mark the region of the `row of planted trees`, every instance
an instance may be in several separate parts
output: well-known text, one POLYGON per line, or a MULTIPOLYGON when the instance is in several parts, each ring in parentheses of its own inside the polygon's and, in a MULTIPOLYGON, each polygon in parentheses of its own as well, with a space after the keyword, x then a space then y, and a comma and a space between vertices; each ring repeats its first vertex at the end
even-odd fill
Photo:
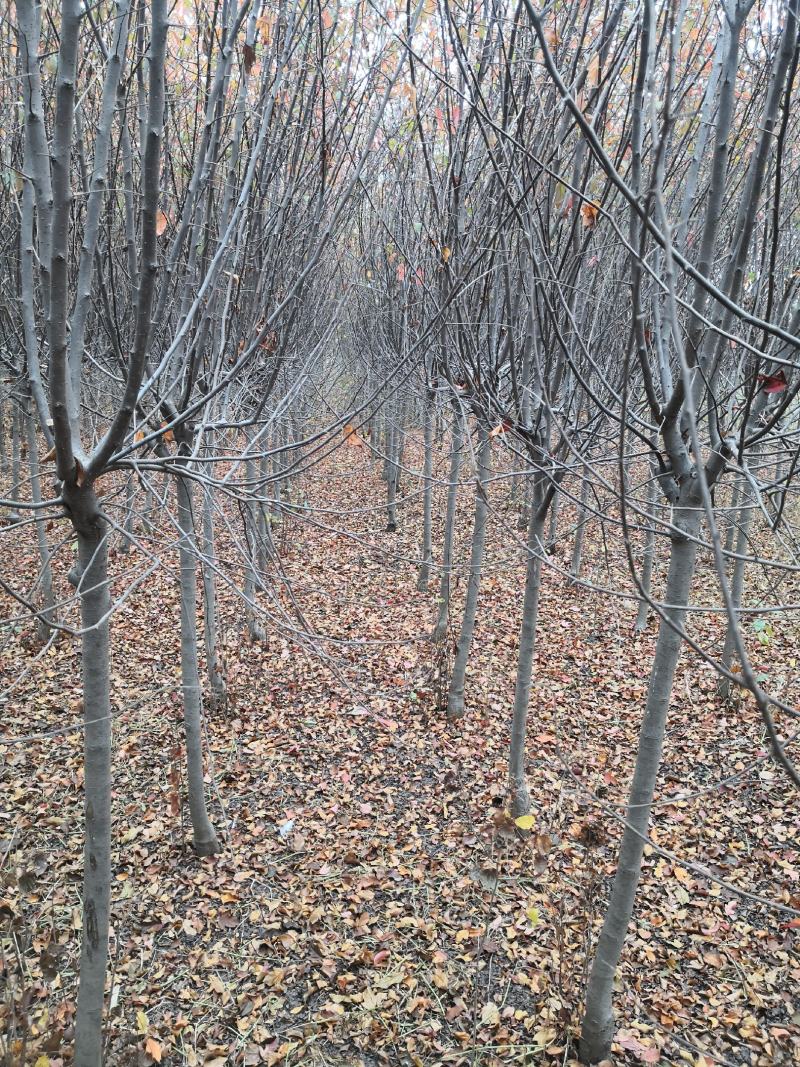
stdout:
POLYGON ((306 516, 302 474, 356 431, 384 469, 388 535, 404 522, 410 495, 422 495, 417 582, 438 596, 431 639, 456 646, 443 709, 454 722, 469 712, 469 666, 494 483, 509 479, 519 507, 507 537, 524 561, 514 701, 509 711, 508 812, 519 819, 532 809, 525 768, 542 583, 582 583, 581 552, 587 528, 623 543, 631 573, 600 590, 639 603, 638 629, 656 613, 658 634, 617 865, 588 983, 580 1041, 586 1063, 607 1057, 613 1036, 613 984, 634 906, 668 721, 672 682, 687 632, 698 558, 714 567, 727 628, 723 649, 700 650, 719 668, 722 688, 745 687, 754 696, 776 759, 798 784, 785 729, 793 710, 751 668, 742 624, 748 562, 793 574, 794 482, 798 444, 797 159, 798 3, 609 7, 582 0, 541 14, 532 6, 426 4, 379 13, 359 3, 338 12, 303 3, 164 6, 126 0, 89 9, 69 0, 56 9, 20 0, 7 42, 4 108, 16 115, 3 163, 12 177, 7 201, 3 365, 10 482, 4 537, 35 527, 41 567, 34 590, 13 590, 21 618, 33 611, 46 641, 63 628, 81 635, 83 654, 86 839, 76 1063, 93 1066, 100 1060, 111 876, 109 643, 126 594, 110 593, 108 544, 137 549, 129 590, 171 553, 180 590, 181 666, 189 801, 195 849, 206 856, 220 848, 204 795, 202 699, 224 702, 225 680, 217 623, 218 583, 235 591, 253 641, 287 620, 275 591, 275 518, 306 516), (59 578, 64 547, 74 537, 79 553, 70 575, 81 607, 79 624, 59 578), (469 559, 456 556, 458 500, 474 498, 469 559), (569 566, 549 553, 565 512, 572 516, 569 566), (434 536, 437 481, 446 496, 440 544, 434 536), (454 575, 466 576, 463 609, 455 612, 454 575), (664 590, 654 595, 655 560, 665 564, 664 590), (447 439, 447 471, 435 459, 447 439))

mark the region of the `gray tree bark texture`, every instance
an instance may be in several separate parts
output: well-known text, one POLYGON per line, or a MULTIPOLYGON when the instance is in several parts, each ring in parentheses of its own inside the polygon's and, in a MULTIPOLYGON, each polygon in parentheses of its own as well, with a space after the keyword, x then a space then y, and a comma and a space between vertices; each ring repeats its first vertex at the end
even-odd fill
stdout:
POLYGON ((510 813, 516 818, 529 813, 531 804, 525 770, 526 741, 530 693, 534 662, 542 563, 542 555, 545 550, 544 541, 545 515, 534 503, 530 507, 528 528, 526 574, 519 644, 509 759, 508 802, 510 813))
POLYGON ((423 476, 423 538, 419 571, 417 583, 417 589, 421 591, 427 590, 430 577, 432 557, 432 494, 434 417, 432 397, 426 390, 423 435, 424 439, 423 476))
POLYGON ((202 702, 198 658, 196 598, 197 590, 196 557, 194 535, 193 496, 189 479, 180 476, 177 480, 177 515, 180 532, 179 556, 180 562, 181 667, 187 771, 188 798, 193 837, 193 846, 198 855, 207 856, 219 852, 219 844, 208 814, 205 801, 202 735, 202 702))
POLYGON ((79 494, 71 510, 78 534, 82 630, 82 661, 84 740, 84 799, 85 827, 82 931, 74 1061, 75 1067, 99 1067, 102 1061, 102 1022, 107 961, 111 872, 111 747, 109 625, 110 599, 107 572, 107 544, 105 524, 100 516, 94 493, 79 494))
POLYGON ((447 633, 449 620, 453 547, 455 528, 455 521, 463 435, 463 416, 459 410, 455 415, 452 434, 451 453, 444 532, 443 551, 438 606, 438 616, 432 635, 432 642, 443 641, 447 633))
POLYGON ((650 607, 648 599, 651 593, 652 579, 656 547, 655 532, 656 510, 658 506, 659 489, 657 480, 653 471, 649 485, 648 496, 648 514, 653 517, 646 519, 648 525, 646 530, 642 564, 641 585, 642 594, 639 601, 637 616, 634 626, 635 632, 643 632, 647 626, 650 607))
MULTIPOLYGON (((50 635, 52 624, 56 621, 51 560, 47 537, 45 521, 38 511, 35 522, 38 549, 40 560, 41 613, 37 619, 37 631, 40 638, 45 639, 50 635)), ((42 498, 37 443, 34 418, 31 414, 25 417, 27 439, 29 468, 31 484, 31 498, 34 503, 40 503, 42 498)))
POLYGON ((650 812, 660 766, 673 681, 682 646, 682 633, 694 572, 701 513, 699 495, 686 492, 673 514, 673 531, 665 596, 664 618, 660 622, 655 653, 650 675, 645 711, 640 731, 635 769, 626 811, 626 823, 606 915, 596 948, 586 995, 586 1004, 581 1033, 581 1059, 587 1063, 596 1063, 609 1055, 615 1027, 612 1002, 614 982, 634 904, 640 876, 644 846, 647 840, 650 812))
POLYGON ((226 697, 226 685, 219 646, 219 629, 217 615, 216 586, 213 565, 216 558, 215 551, 215 536, 211 489, 204 491, 202 512, 203 526, 203 563, 201 568, 202 574, 204 605, 204 636, 207 670, 213 704, 222 705, 226 697))
MULTIPOLYGON (((743 595, 747 552, 754 505, 749 500, 744 487, 740 495, 741 505, 739 512, 738 528, 731 584, 731 593, 734 605, 737 609, 741 608, 743 595)), ((731 619, 728 623, 721 661, 721 665, 730 672, 732 666, 735 646, 735 620, 731 619)), ((731 681, 723 675, 719 681, 719 692, 726 699, 731 695, 731 681)))
POLYGON ((487 485, 490 474, 491 454, 491 442, 486 427, 481 423, 479 430, 479 446, 477 458, 475 505, 469 576, 461 628, 457 642, 455 658, 450 680, 447 703, 447 718, 453 720, 463 717, 465 709, 465 682, 466 670, 474 633, 480 587, 482 565, 484 556, 488 515, 487 485))

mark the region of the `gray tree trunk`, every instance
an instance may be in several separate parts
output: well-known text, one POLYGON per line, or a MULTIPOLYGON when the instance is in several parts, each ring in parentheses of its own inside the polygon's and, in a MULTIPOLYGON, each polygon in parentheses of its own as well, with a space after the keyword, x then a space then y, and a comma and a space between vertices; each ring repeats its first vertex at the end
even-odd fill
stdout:
MULTIPOLYGON (((12 402, 11 409, 11 484, 10 497, 13 502, 19 499, 21 475, 21 445, 20 422, 20 409, 18 403, 12 402)), ((21 516, 17 509, 12 506, 8 512, 8 518, 10 522, 18 522, 21 516)))
POLYGON ((396 503, 399 474, 398 458, 399 446, 399 428, 393 424, 387 430, 386 455, 387 459, 386 466, 387 498, 387 532, 396 532, 397 528, 396 503))
POLYGON ((443 640, 447 633, 449 619, 452 561, 459 474, 460 470, 463 433, 463 417, 460 411, 456 411, 452 434, 452 448, 446 509, 442 564, 438 608, 438 617, 432 636, 434 642, 443 640))
POLYGON ((581 1038, 581 1060, 586 1063, 594 1063, 608 1057, 615 1028, 612 1003, 614 980, 632 913, 641 870, 643 851, 648 831, 651 806, 660 765, 673 680, 682 647, 681 633, 689 600, 697 550, 696 540, 700 529, 699 501, 691 499, 674 508, 673 524, 679 532, 673 533, 665 595, 664 617, 660 623, 655 654, 651 671, 644 717, 641 727, 635 769, 626 811, 626 823, 606 916, 597 945, 587 991, 581 1038))
POLYGON ((423 539, 420 565, 417 583, 417 589, 421 591, 427 590, 429 581, 432 558, 432 488, 433 466, 433 435, 434 425, 433 398, 427 394, 425 400, 423 438, 424 442, 423 475, 423 539))
POLYGON ((216 586, 213 565, 216 559, 214 524, 212 505, 212 489, 204 490, 202 515, 203 521, 203 563, 201 568, 204 599, 204 638, 207 669, 210 686, 212 702, 216 705, 224 704, 226 696, 226 686, 219 647, 216 593, 216 586))
MULTIPOLYGON (((244 593, 246 601, 246 611, 248 632, 253 641, 264 642, 266 635, 263 624, 254 607, 256 595, 257 582, 256 565, 256 546, 253 542, 257 539, 256 505, 248 502, 247 507, 248 528, 245 532, 247 555, 244 593)), ((252 459, 249 455, 246 461, 246 481, 251 488, 254 483, 254 465, 252 459)))
POLYGON ((78 529, 82 634, 82 668, 84 715, 84 794, 85 828, 82 935, 74 1062, 75 1067, 100 1067, 102 1059, 102 1023, 107 962, 111 871, 111 747, 109 629, 110 598, 107 574, 107 545, 105 525, 92 499, 92 520, 83 523, 73 510, 73 521, 78 529))
POLYGON ((653 470, 650 481, 648 495, 648 514, 653 517, 647 519, 648 527, 645 536, 641 582, 643 594, 640 598, 636 620, 634 626, 635 632, 641 632, 646 629, 650 607, 647 597, 651 591, 655 552, 655 521, 659 495, 659 486, 653 470))
POLYGON ((134 540, 135 518, 135 508, 134 504, 135 494, 135 476, 132 471, 127 477, 126 483, 125 506, 125 514, 123 526, 123 534, 120 547, 122 552, 127 554, 133 546, 134 540))
MULTIPOLYGON (((41 614, 37 620, 37 632, 42 639, 46 639, 50 634, 51 626, 56 620, 51 561, 44 520, 37 510, 35 523, 38 549, 40 558, 41 614)), ((32 501, 39 504, 42 499, 37 442, 34 417, 29 414, 25 418, 27 438, 32 501)))
POLYGON ((584 476, 581 487, 578 521, 574 541, 570 572, 573 579, 579 578, 582 564, 582 554, 586 524, 588 515, 586 505, 589 485, 588 478, 584 476))
POLYGON ((193 835, 193 847, 198 854, 204 856, 211 855, 219 851, 219 844, 208 814, 205 801, 202 738, 202 702, 198 660, 196 604, 197 586, 193 507, 191 483, 187 478, 179 477, 177 481, 177 515, 180 532, 179 555, 180 561, 181 629, 181 669, 186 750, 188 799, 193 835))
POLYGON ((552 553, 555 548, 558 534, 558 521, 561 495, 560 492, 556 492, 553 498, 550 511, 550 520, 547 541, 547 549, 548 553, 552 553))
POLYGON ((530 800, 525 771, 525 755, 529 702, 534 660, 538 615, 545 518, 535 500, 530 505, 527 544, 526 576, 519 643, 518 661, 511 731, 508 790, 509 808, 514 818, 528 813, 530 809, 530 800))
MULTIPOLYGON (((733 571, 731 585, 731 595, 734 607, 740 609, 742 602, 749 534, 752 521, 753 505, 749 502, 747 494, 742 487, 739 497, 741 503, 738 522, 738 532, 736 542, 736 557, 733 562, 733 571)), ((732 664, 735 646, 735 636, 737 621, 729 618, 721 661, 721 665, 730 672, 732 664)), ((726 699, 731 695, 731 681, 722 675, 719 680, 719 692, 726 699)))
POLYGON ((477 459, 475 506, 469 577, 461 629, 457 643, 455 659, 450 681, 447 704, 447 718, 453 720, 462 717, 465 709, 464 698, 466 669, 472 642, 477 611, 482 566, 485 548, 488 507, 486 488, 490 474, 491 454, 491 441, 485 426, 479 425, 480 442, 477 459))

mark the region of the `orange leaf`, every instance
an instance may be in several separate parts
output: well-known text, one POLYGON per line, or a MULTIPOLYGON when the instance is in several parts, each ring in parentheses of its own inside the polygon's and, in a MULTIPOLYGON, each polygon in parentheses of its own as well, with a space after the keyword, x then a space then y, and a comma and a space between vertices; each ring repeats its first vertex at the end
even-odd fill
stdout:
POLYGON ((160 1043, 151 1037, 148 1037, 145 1043, 145 1050, 155 1062, 160 1062, 162 1057, 162 1049, 160 1043))
POLYGON ((166 431, 163 434, 163 438, 166 442, 170 442, 174 441, 174 434, 172 428, 167 428, 167 423, 162 421, 161 425, 161 429, 166 431))
POLYGON ((580 212, 583 225, 587 228, 592 228, 596 225, 598 213, 598 205, 592 202, 587 201, 582 204, 580 212))
POLYGON ((163 211, 159 210, 156 216, 156 235, 161 236, 166 230, 169 220, 168 216, 163 211))

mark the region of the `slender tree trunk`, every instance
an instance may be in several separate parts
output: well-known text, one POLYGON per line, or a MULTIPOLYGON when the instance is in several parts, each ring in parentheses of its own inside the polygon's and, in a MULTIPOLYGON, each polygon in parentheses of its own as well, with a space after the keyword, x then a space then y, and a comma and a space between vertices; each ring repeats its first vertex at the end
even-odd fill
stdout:
POLYGON ((648 831, 651 806, 660 765, 672 685, 682 646, 682 637, 672 626, 682 629, 689 600, 697 550, 696 538, 700 528, 700 514, 697 501, 690 501, 695 506, 675 505, 672 524, 682 533, 673 533, 665 596, 665 619, 661 620, 650 677, 645 713, 641 728, 635 768, 626 813, 626 823, 608 907, 596 949, 587 991, 581 1038, 581 1058, 583 1063, 594 1063, 608 1057, 615 1027, 612 1003, 614 980, 632 913, 641 870, 643 851, 648 831))
POLYGON ((212 701, 216 706, 224 704, 226 696, 226 686, 219 648, 219 644, 215 577, 213 565, 216 560, 214 524, 212 505, 212 490, 208 488, 204 491, 202 512, 203 524, 203 563, 201 567, 204 599, 204 638, 207 668, 212 701))
POLYGON ((84 793, 85 829, 82 936, 74 1063, 75 1067, 100 1067, 102 1059, 102 1023, 107 962, 111 871, 111 753, 109 623, 110 599, 107 574, 107 549, 106 530, 95 504, 93 523, 78 523, 79 564, 82 574, 80 585, 82 627, 82 666, 84 709, 84 793))
POLYGON ((177 515, 180 532, 179 555, 180 565, 181 627, 181 669, 186 750, 188 798, 193 834, 193 847, 200 856, 211 855, 219 851, 219 844, 207 812, 205 799, 202 736, 202 702, 198 660, 196 603, 197 585, 192 486, 188 479, 180 476, 177 481, 177 515))
POLYGON ((424 441, 423 476, 423 539, 420 565, 417 583, 417 589, 421 591, 427 590, 429 581, 432 558, 432 490, 433 468, 433 437, 434 423, 433 400, 428 393, 425 399, 423 437, 424 441))
POLYGON ((731 491, 731 498, 729 514, 727 525, 725 545, 725 552, 730 554, 733 549, 734 543, 736 539, 736 516, 740 498, 740 483, 737 479, 731 491))
MULTIPOLYGON (((269 555, 268 547, 270 536, 269 524, 270 520, 267 504, 263 498, 258 505, 258 568, 262 575, 266 573, 269 555)), ((260 497, 265 497, 267 484, 269 479, 269 461, 268 450, 266 446, 259 461, 260 497)))
POLYGON ((133 546, 134 540, 135 516, 135 507, 134 503, 135 495, 135 476, 132 471, 127 477, 126 483, 125 506, 125 515, 123 525, 123 535, 120 547, 122 552, 127 554, 133 546))
MULTIPOLYGON (((743 593, 749 535, 753 511, 743 487, 738 497, 742 503, 739 510, 738 531, 736 545, 736 557, 733 562, 733 571, 731 585, 731 595, 735 609, 741 608, 743 593)), ((729 618, 721 661, 722 666, 730 671, 732 665, 735 646, 736 621, 729 618)), ((719 692, 726 699, 731 695, 731 682, 726 676, 719 676, 719 692)))
POLYGON ((5 473, 7 469, 8 461, 6 437, 5 400, 2 388, 2 381, 0 381, 0 472, 5 473))
POLYGON ((387 511, 387 532, 396 532, 397 528, 396 513, 396 504, 398 476, 397 458, 398 442, 398 431, 396 427, 387 428, 386 455, 387 511))
POLYGON ((547 552, 552 553, 555 549, 558 533, 558 521, 561 495, 560 492, 556 492, 553 498, 550 511, 550 520, 547 541, 547 552))
POLYGON ((456 411, 452 435, 452 448, 445 520, 442 568, 440 582, 438 617, 432 636, 434 642, 443 640, 447 632, 449 616, 453 546, 459 475, 460 469, 463 431, 463 417, 460 411, 456 411))
POLYGON ((644 595, 640 598, 636 620, 634 626, 635 632, 641 632, 646 629, 650 607, 649 603, 646 597, 650 596, 655 555, 655 530, 656 510, 658 506, 659 488, 654 471, 649 484, 648 499, 648 514, 653 518, 647 518, 648 527, 646 531, 641 579, 641 584, 644 595))
POLYGON ((529 702, 534 660, 538 615, 545 519, 535 498, 530 507, 527 544, 526 576, 519 643, 518 660, 510 744, 508 794, 509 806, 512 816, 516 818, 529 812, 530 800, 525 771, 525 756, 529 702))
MULTIPOLYGON (((10 497, 13 502, 19 499, 21 476, 21 445, 20 422, 20 409, 18 403, 12 403, 11 408, 11 486, 10 497)), ((9 509, 8 516, 9 521, 16 522, 20 520, 20 514, 14 506, 9 509)))
MULTIPOLYGON (((245 532, 247 551, 247 556, 244 593, 246 601, 246 611, 248 631, 250 636, 253 641, 263 642, 267 636, 262 623, 254 607, 256 595, 257 582, 256 567, 256 546, 253 542, 257 536, 256 504, 248 503, 246 507, 248 528, 245 532)), ((246 463, 246 477, 248 486, 252 486, 254 481, 254 467, 252 458, 248 456, 246 463)))
POLYGON ((588 478, 584 476, 581 487, 580 500, 578 511, 578 521, 574 541, 570 572, 573 579, 578 579, 580 575, 582 562, 582 554, 587 516, 587 510, 586 505, 589 485, 588 478))
POLYGON ((447 717, 452 720, 462 717, 465 709, 464 700, 466 668, 472 642, 477 611, 482 564, 484 555, 488 512, 486 489, 490 473, 491 455, 491 440, 485 427, 480 425, 480 444, 477 458, 478 466, 476 482, 475 507, 470 567, 462 625, 457 643, 456 654, 448 692, 447 717))
MULTIPOLYGON (((44 520, 38 510, 35 522, 38 548, 41 565, 41 597, 42 613, 37 620, 37 632, 43 640, 49 636, 52 623, 56 621, 51 562, 50 554, 44 520)), ((42 499, 36 434, 34 418, 30 413, 25 417, 31 485, 31 498, 34 503, 40 503, 42 499)))

